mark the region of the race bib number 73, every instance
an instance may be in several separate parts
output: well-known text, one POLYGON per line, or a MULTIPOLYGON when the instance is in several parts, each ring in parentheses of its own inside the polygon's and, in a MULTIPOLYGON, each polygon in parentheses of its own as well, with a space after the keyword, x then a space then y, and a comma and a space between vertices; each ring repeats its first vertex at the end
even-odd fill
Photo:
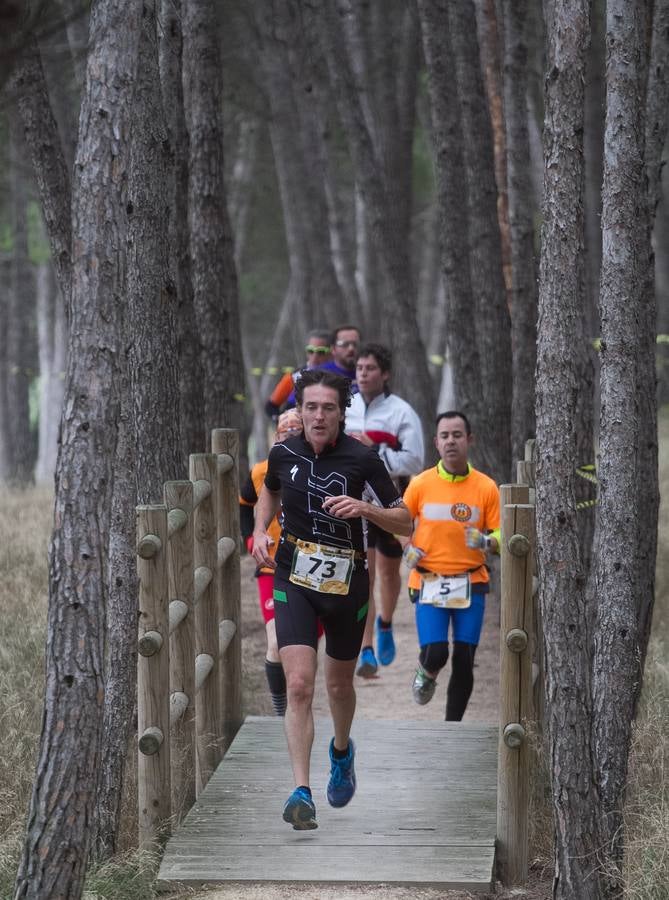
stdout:
POLYGON ((319 592, 346 595, 348 591, 353 568, 353 551, 305 541, 298 540, 295 548, 289 580, 294 583, 319 592))

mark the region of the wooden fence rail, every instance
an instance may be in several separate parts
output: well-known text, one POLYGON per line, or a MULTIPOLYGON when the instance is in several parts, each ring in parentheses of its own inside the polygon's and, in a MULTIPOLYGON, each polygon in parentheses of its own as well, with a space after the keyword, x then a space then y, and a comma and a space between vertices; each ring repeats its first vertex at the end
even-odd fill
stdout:
POLYGON ((241 724, 241 607, 239 556, 238 481, 238 433, 230 428, 212 431, 212 454, 192 454, 189 461, 189 480, 165 483, 163 504, 137 507, 137 547, 139 580, 138 695, 138 768, 139 842, 142 848, 152 847, 168 833, 172 820, 185 814, 207 783, 241 724))
MULTIPOLYGON (((188 481, 167 482, 164 487, 164 504, 137 507, 137 548, 139 580, 138 751, 139 842, 142 848, 152 847, 166 836, 173 822, 186 813, 208 781, 241 724, 241 614, 238 500, 238 434, 232 429, 216 429, 212 434, 212 454, 191 454, 188 481)), ((509 886, 526 883, 530 758, 526 724, 534 718, 532 698, 532 662, 536 641, 533 611, 535 525, 533 492, 526 483, 501 487, 501 550, 500 728, 498 778, 497 855, 500 881, 509 886)), ((534 482, 528 457, 518 479, 534 482)))
POLYGON ((528 835, 530 752, 527 730, 528 723, 532 718, 533 586, 534 506, 529 503, 529 490, 526 485, 502 485, 500 489, 501 524, 500 715, 497 809, 497 853, 499 878, 505 886, 526 884, 528 872, 528 835))

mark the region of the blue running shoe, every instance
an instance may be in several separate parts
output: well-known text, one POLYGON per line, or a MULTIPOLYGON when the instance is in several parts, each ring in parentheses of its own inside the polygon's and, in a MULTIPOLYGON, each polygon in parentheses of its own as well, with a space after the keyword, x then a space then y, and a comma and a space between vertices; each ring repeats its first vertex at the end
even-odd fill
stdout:
POLYGON ((302 787, 297 787, 290 796, 284 805, 283 814, 283 820, 291 824, 294 830, 309 830, 317 828, 315 805, 309 793, 302 787))
POLYGON ((393 662, 396 652, 395 644, 393 636, 392 625, 385 627, 381 627, 381 617, 379 616, 376 621, 377 656, 380 663, 385 666, 389 665, 393 662))
POLYGON ((377 672, 378 666, 377 660, 371 647, 364 647, 360 655, 358 666, 356 670, 357 675, 364 678, 371 678, 375 676, 377 672))
POLYGON ((330 743, 329 752, 331 768, 330 778, 327 787, 327 798, 330 805, 338 808, 347 805, 354 795, 356 787, 356 779, 354 765, 355 749, 353 741, 349 739, 347 756, 339 759, 334 756, 334 737, 330 743))

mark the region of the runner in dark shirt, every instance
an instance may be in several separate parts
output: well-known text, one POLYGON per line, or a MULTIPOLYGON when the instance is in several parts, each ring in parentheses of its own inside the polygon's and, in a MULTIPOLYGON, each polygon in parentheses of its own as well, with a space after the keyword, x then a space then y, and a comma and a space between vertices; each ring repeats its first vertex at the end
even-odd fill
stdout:
POLYGON ((367 611, 368 588, 363 517, 383 529, 408 536, 411 531, 411 519, 377 452, 342 433, 344 414, 349 397, 348 381, 323 369, 305 372, 296 385, 297 403, 303 419, 304 434, 271 448, 265 482, 257 505, 253 555, 258 564, 275 568, 274 593, 277 637, 287 681, 288 697, 285 727, 296 787, 285 805, 283 818, 297 829, 316 828, 315 810, 309 786, 310 753, 313 741, 312 703, 316 671, 317 621, 322 620, 326 638, 325 678, 335 734, 330 744, 331 775, 326 794, 331 805, 339 807, 347 804, 355 792, 354 747, 349 735, 356 705, 353 678, 367 611), (267 528, 281 503, 284 518, 282 533, 275 560, 270 557, 267 528), (373 502, 362 500, 364 492, 373 502))

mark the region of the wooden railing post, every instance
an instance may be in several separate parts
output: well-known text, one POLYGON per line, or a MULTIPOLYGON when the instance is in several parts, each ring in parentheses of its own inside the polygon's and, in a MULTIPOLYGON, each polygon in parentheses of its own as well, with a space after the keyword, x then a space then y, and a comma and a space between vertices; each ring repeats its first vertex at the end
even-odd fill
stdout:
POLYGON ((196 768, 195 745, 195 631, 193 557, 193 486, 191 481, 172 481, 164 484, 164 496, 168 514, 168 579, 170 606, 170 663, 171 759, 172 811, 180 819, 195 802, 195 774, 196 768))
POLYGON ((191 454, 190 459, 190 478, 194 485, 194 508, 193 519, 194 541, 195 623, 195 697, 196 719, 196 795, 200 793, 213 773, 220 759, 219 745, 221 733, 220 685, 219 672, 219 618, 217 605, 219 572, 217 561, 217 524, 216 495, 217 459, 214 454, 191 454))
MULTIPOLYGON (((534 633, 533 650, 533 705, 536 728, 541 735, 544 730, 544 671, 543 632, 541 614, 541 607, 536 589, 538 585, 535 556, 533 560, 534 591, 533 596, 534 633)), ((529 486, 529 503, 535 503, 536 443, 535 439, 526 440, 524 459, 517 462, 517 480, 519 484, 529 486)))
POLYGON ((138 661, 138 777, 139 845, 143 850, 153 847, 165 836, 171 815, 170 764, 169 645, 167 562, 167 544, 168 540, 167 511, 165 505, 137 506, 138 571, 139 579, 139 641, 140 653, 138 661))
POLYGON ((497 816, 497 853, 499 877, 505 886, 526 884, 528 875, 528 837, 530 749, 526 731, 528 722, 532 717, 532 667, 533 619, 532 581, 534 532, 534 506, 529 503, 529 487, 522 485, 504 485, 500 488, 501 510, 501 629, 500 652, 500 720, 497 816))
POLYGON ((223 741, 221 748, 221 756, 226 751, 242 723, 241 652, 241 592, 238 459, 239 455, 239 438, 237 430, 220 428, 212 431, 212 449, 218 460, 217 497, 219 541, 231 540, 231 549, 221 566, 220 577, 219 611, 221 626, 221 689, 223 741))

